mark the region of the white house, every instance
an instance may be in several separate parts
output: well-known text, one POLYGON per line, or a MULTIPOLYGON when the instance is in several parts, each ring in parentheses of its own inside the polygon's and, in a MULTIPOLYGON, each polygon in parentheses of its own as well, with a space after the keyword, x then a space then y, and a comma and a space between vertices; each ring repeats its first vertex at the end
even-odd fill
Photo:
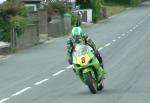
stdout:
POLYGON ((0 4, 4 2, 5 1, 7 0, 0 0, 0 4))
POLYGON ((38 10, 39 7, 40 9, 41 5, 41 4, 43 0, 22 0, 24 3, 25 7, 27 7, 30 11, 34 11, 34 12, 38 10))

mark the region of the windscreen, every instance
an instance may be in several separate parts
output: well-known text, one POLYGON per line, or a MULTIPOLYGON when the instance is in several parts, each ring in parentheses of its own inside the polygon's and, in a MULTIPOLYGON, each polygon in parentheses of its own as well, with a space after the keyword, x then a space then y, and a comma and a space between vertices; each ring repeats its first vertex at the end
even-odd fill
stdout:
POLYGON ((77 44, 75 47, 74 55, 75 54, 77 56, 81 56, 86 54, 87 50, 87 49, 86 45, 81 44, 77 44))

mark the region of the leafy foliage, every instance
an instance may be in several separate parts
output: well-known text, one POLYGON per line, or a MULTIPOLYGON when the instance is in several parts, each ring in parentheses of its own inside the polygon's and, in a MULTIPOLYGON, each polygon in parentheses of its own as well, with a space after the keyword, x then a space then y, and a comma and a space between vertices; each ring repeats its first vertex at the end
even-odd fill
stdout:
POLYGON ((19 2, 15 2, 10 0, 9 2, 7 1, 0 5, 0 14, 11 16, 14 16, 18 14, 20 10, 21 6, 19 2))
POLYGON ((56 2, 49 2, 48 7, 48 13, 49 17, 56 15, 59 15, 63 17, 65 13, 67 13, 71 14, 71 25, 74 25, 76 23, 77 19, 77 15, 76 15, 71 12, 71 8, 69 4, 65 3, 63 3, 58 1, 56 2))
POLYGON ((13 28, 19 32, 17 33, 21 34, 23 31, 25 27, 25 22, 27 22, 23 19, 26 15, 27 17, 27 13, 24 7, 19 0, 8 0, 2 4, 0 4, 0 25, 1 31, 0 29, 1 33, 0 31, 1 36, 0 40, 6 41, 10 42, 11 32, 12 28, 13 28))
POLYGON ((18 36, 22 34, 24 31, 27 25, 26 19, 20 16, 15 16, 11 18, 10 22, 14 28, 16 33, 17 33, 18 36))
POLYGON ((11 25, 8 19, 9 18, 6 18, 0 17, 0 32, 1 30, 0 35, 0 40, 9 41, 10 41, 10 32, 11 26, 9 25, 11 25))
POLYGON ((92 15, 93 19, 94 24, 95 23, 99 20, 100 16, 100 5, 103 0, 77 0, 77 5, 80 5, 81 9, 84 9, 91 8, 93 11, 92 15))
POLYGON ((133 6, 135 6, 139 5, 142 1, 143 0, 130 0, 130 4, 133 6))
POLYGON ((77 15, 76 15, 72 13, 71 16, 71 25, 75 25, 77 21, 77 17, 78 19, 77 15))
POLYGON ((141 0, 103 0, 106 2, 113 2, 121 4, 128 4, 134 6, 135 6, 141 3, 143 1, 141 0))
POLYGON ((100 1, 98 0, 94 0, 92 1, 93 15, 93 21, 95 24, 98 20, 100 16, 100 1))
POLYGON ((81 9, 91 8, 92 6, 92 1, 96 1, 94 0, 76 0, 77 5, 80 5, 81 9))
POLYGON ((64 3, 57 1, 59 2, 49 2, 48 7, 48 14, 51 15, 59 15, 63 16, 66 12, 70 12, 70 8, 68 4, 64 4, 64 3))

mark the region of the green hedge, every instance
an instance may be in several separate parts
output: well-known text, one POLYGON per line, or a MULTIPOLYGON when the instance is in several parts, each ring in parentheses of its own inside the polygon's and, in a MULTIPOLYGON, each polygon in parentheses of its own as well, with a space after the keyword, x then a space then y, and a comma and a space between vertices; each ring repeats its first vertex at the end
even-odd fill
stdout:
POLYGON ((132 0, 103 0, 106 2, 111 2, 123 4, 130 4, 130 1, 132 0))
POLYGON ((11 24, 7 18, 8 17, 4 18, 0 16, 0 30, 1 28, 0 32, 1 30, 0 35, 0 41, 5 41, 9 42, 10 40, 10 35, 11 25, 10 27, 11 24))
POLYGON ((71 25, 74 26, 76 24, 78 16, 77 18, 77 15, 76 15, 72 13, 71 14, 71 25))
POLYGON ((10 22, 12 26, 15 30, 15 31, 19 37, 22 33, 23 33, 27 25, 26 19, 20 16, 15 16, 11 18, 10 22))
POLYGON ((139 5, 142 1, 143 0, 130 0, 130 4, 133 6, 135 6, 139 5))
POLYGON ((92 0, 92 4, 93 14, 93 22, 95 23, 99 20, 100 16, 100 1, 98 0, 92 0))
POLYGON ((122 4, 128 4, 132 6, 135 6, 141 3, 143 0, 103 0, 106 2, 112 2, 122 4))

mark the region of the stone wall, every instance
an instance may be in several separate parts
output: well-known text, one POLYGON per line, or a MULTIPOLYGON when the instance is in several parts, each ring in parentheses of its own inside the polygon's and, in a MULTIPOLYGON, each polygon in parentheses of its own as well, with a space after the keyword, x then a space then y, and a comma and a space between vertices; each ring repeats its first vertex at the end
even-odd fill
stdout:
POLYGON ((29 24, 26 29, 24 33, 18 37, 17 38, 17 42, 16 49, 22 49, 30 47, 35 45, 39 43, 39 34, 38 25, 34 24, 29 24))
POLYGON ((45 10, 40 10, 38 11, 39 21, 39 33, 42 34, 47 34, 48 33, 48 29, 47 24, 48 26, 48 20, 47 11, 45 10))
POLYGON ((65 17, 64 18, 57 16, 59 17, 53 17, 51 21, 51 22, 48 23, 48 36, 52 37, 56 37, 61 36, 68 33, 71 29, 71 18, 65 17))
POLYGON ((52 37, 56 37, 60 34, 64 33, 64 28, 63 19, 59 18, 53 18, 51 22, 48 23, 48 36, 52 37))

